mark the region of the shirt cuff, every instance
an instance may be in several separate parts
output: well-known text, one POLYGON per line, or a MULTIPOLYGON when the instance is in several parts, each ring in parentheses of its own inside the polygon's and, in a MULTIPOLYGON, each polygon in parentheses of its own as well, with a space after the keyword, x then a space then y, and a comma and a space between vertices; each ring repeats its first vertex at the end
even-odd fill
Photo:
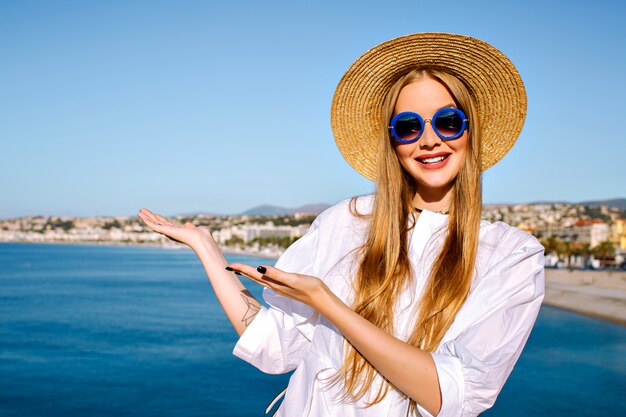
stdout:
MULTIPOLYGON (((449 355, 437 353, 431 353, 435 364, 438 376, 442 402, 440 410, 436 417, 457 417, 461 415, 464 395, 464 377, 461 364, 457 357, 449 355)), ((420 413, 423 410, 420 406, 420 413)))
POLYGON ((240 337, 233 350, 234 355, 245 361, 253 364, 254 356, 258 349, 263 339, 265 330, 263 324, 269 311, 265 306, 261 306, 261 308, 249 326, 244 331, 240 337))

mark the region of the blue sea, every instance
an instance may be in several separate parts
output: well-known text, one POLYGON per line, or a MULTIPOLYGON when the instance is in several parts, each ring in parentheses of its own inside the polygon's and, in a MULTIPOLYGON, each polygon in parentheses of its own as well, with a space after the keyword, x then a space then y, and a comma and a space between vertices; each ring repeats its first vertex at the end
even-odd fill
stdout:
MULTIPOLYGON (((262 416, 267 402, 287 383, 288 375, 266 375, 231 354, 238 337, 221 310, 197 257, 189 250, 138 247, 28 244, 0 244, 0 416, 262 416)), ((626 328, 621 326, 550 307, 543 307, 527 346, 494 407, 482 415, 494 417, 626 416, 626 328)), ((254 265, 274 262, 259 258, 230 256, 228 261, 241 261, 254 265)), ((260 297, 260 287, 250 284, 251 292, 260 297)))

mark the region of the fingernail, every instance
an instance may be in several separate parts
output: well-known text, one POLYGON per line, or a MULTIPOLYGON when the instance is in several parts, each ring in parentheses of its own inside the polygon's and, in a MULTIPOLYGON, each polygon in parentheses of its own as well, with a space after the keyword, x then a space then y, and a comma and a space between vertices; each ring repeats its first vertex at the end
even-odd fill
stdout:
POLYGON ((239 272, 235 271, 235 274, 241 276, 243 275, 239 272))
POLYGON ((263 274, 265 274, 267 271, 268 270, 264 267, 263 266, 259 266, 257 269, 257 271, 263 274))
POLYGON ((234 269, 228 266, 224 268, 228 271, 234 271, 234 269))

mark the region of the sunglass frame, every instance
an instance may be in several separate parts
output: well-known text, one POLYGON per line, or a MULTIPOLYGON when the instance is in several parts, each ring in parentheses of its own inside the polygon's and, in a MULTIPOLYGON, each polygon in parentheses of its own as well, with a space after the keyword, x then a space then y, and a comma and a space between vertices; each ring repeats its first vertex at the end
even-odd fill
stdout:
POLYGON ((468 126, 469 121, 465 113, 461 110, 455 107, 447 107, 439 110, 429 119, 423 119, 422 116, 414 112, 402 112, 394 116, 391 120, 389 126, 389 130, 396 141, 405 144, 417 142, 422 135, 425 129, 425 123, 429 122, 435 134, 440 138, 447 141, 456 139, 463 135, 468 126), (396 132, 396 124, 400 118, 407 115, 416 116, 420 122, 422 127, 420 132, 415 138, 406 140, 401 138, 396 132), (461 118, 462 124, 458 133, 451 136, 446 136, 440 133, 436 127, 436 120, 441 114, 450 111, 451 111, 461 118))

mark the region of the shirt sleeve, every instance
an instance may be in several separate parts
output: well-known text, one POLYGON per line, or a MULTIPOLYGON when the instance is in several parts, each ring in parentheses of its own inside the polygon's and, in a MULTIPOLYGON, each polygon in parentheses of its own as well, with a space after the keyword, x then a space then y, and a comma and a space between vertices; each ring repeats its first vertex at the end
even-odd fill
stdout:
MULTIPOLYGON (((263 306, 252 322, 246 329, 235 346, 233 351, 234 355, 248 362, 264 372, 274 374, 285 373, 296 368, 304 354, 308 350, 319 316, 312 308, 305 304, 277 294, 266 287, 263 292, 263 297, 268 307, 263 306)), ((317 276, 315 265, 320 221, 318 217, 312 224, 307 233, 291 245, 276 262, 275 267, 285 271, 317 276)))
MULTIPOLYGON (((475 416, 492 406, 521 353, 537 317, 544 295, 544 274, 543 247, 531 236, 526 235, 522 242, 507 255, 495 263, 476 285, 461 310, 466 310, 464 316, 472 318, 455 339, 443 342, 432 355, 436 366, 442 395, 442 404, 438 417, 464 417, 475 416)), ((427 411, 418 405, 418 410, 422 416, 431 416, 427 411)))

